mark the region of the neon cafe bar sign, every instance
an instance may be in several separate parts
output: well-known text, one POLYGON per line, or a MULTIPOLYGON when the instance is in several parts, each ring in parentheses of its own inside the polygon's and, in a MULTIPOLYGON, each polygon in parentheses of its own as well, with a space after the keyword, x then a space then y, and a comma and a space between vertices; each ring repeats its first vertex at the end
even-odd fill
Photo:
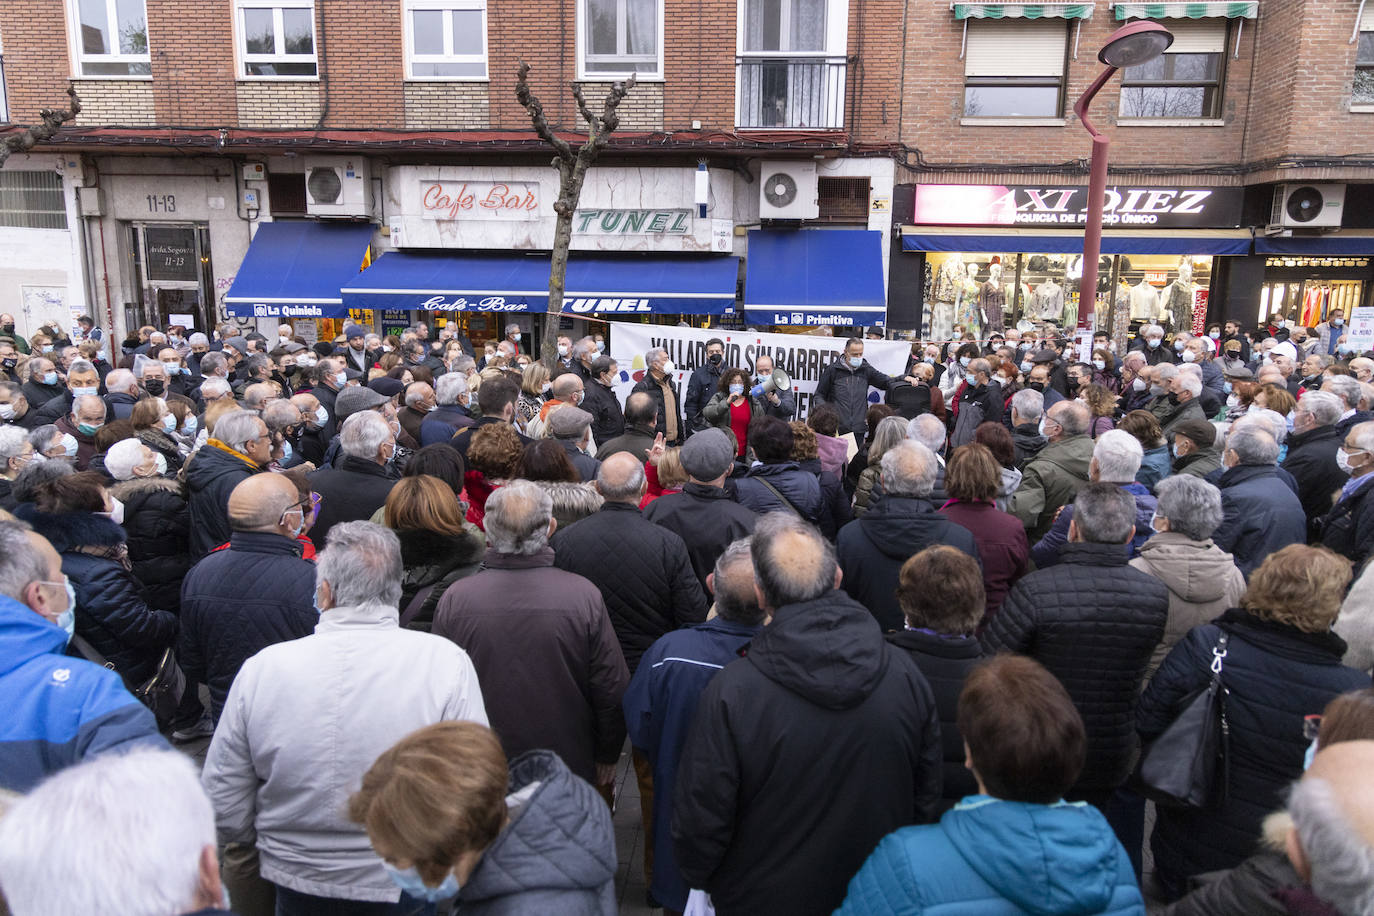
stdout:
MULTIPOLYGON (((1025 226, 1084 226, 1086 222, 1088 187, 1061 187, 989 185, 916 185, 912 223, 930 225, 1025 226)), ((1110 186, 1106 189, 1103 226, 1159 228, 1232 228, 1240 225, 1243 189, 1154 186, 1110 186)))

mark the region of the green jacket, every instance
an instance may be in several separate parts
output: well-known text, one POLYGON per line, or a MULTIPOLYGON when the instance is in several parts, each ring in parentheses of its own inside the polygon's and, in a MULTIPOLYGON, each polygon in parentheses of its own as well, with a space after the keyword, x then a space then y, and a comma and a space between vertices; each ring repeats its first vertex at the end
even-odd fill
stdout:
MULTIPOLYGON (((702 409, 702 416, 713 426, 727 431, 731 430, 729 395, 718 391, 702 409)), ((764 410, 761 400, 745 395, 751 406, 751 424, 762 416, 764 410)))
POLYGON ((1059 508, 1072 502, 1080 488, 1088 482, 1088 471, 1094 444, 1088 436, 1081 435, 1049 443, 1024 467, 1022 482, 1012 495, 1008 511, 1019 519, 1027 529, 1029 539, 1033 544, 1048 531, 1059 508))

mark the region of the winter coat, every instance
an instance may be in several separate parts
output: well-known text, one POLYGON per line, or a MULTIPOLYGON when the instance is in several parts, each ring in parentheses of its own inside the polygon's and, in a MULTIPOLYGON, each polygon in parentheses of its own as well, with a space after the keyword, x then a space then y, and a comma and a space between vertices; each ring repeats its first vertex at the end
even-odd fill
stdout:
POLYGON ((823 535, 833 542, 840 529, 852 519, 848 496, 844 493, 843 483, 838 475, 824 469, 821 459, 807 459, 797 463, 800 470, 810 473, 816 477, 821 486, 822 511, 817 524, 823 535))
POLYGON ((1245 578, 1236 566, 1232 556, 1215 545, 1210 539, 1197 541, 1179 532, 1165 531, 1152 535, 1129 565, 1162 581, 1169 588, 1169 610, 1164 637, 1152 653, 1145 677, 1151 678, 1171 649, 1188 631, 1218 617, 1229 608, 1238 606, 1246 588, 1245 578))
POLYGON ((847 882, 879 839, 898 827, 930 820, 938 806, 941 786, 941 752, 937 712, 928 682, 905 653, 887 644, 867 611, 838 589, 813 600, 779 607, 742 659, 726 665, 704 689, 678 769, 671 827, 678 864, 689 886, 709 891, 719 916, 766 913, 827 914, 841 903, 847 882))
POLYGON ((1201 810, 1160 808, 1151 843, 1157 870, 1177 881, 1201 872, 1235 867, 1254 852, 1264 816, 1282 805, 1285 788, 1302 775, 1307 741, 1303 735, 1303 716, 1320 713, 1329 701, 1341 693, 1371 686, 1369 675, 1341 666, 1346 643, 1333 633, 1304 633, 1295 627, 1264 620, 1244 610, 1231 609, 1215 622, 1192 629, 1170 652, 1140 698, 1137 723, 1142 739, 1155 739, 1173 720, 1182 702, 1209 682, 1214 648, 1222 631, 1230 636, 1221 680, 1229 692, 1226 703, 1230 728, 1228 797, 1222 802, 1201 810))
POLYGON ((394 531, 400 540, 403 569, 402 592, 399 608, 402 626, 426 632, 431 630, 436 607, 446 590, 457 581, 473 574, 479 569, 485 550, 485 536, 473 527, 456 536, 421 529, 404 529, 394 531))
POLYGON ((179 614, 182 581, 192 565, 189 547, 191 525, 188 506, 182 484, 175 480, 160 477, 134 478, 114 484, 110 489, 110 494, 124 504, 124 523, 132 571, 143 587, 150 604, 179 614))
POLYGON ((1024 476, 1022 471, 1014 467, 1001 467, 1000 472, 1000 483, 994 503, 999 510, 1006 511, 1010 504, 1011 497, 1019 486, 1024 476))
POLYGON ((348 820, 346 800, 379 755, 411 732, 440 721, 465 720, 487 725, 481 688, 469 657, 446 640, 398 627, 395 607, 378 604, 331 608, 324 613, 310 636, 269 646, 246 661, 233 684, 205 760, 202 782, 214 808, 220 843, 257 843, 261 878, 303 894, 382 903, 399 901, 400 891, 387 875, 362 825, 348 820))
POLYGON ((689 380, 687 393, 682 407, 687 426, 693 432, 704 430, 713 425, 721 425, 705 414, 705 409, 718 391, 719 382, 724 368, 724 363, 717 365, 707 361, 694 370, 689 380))
POLYGON ((1233 869, 1195 875, 1190 883, 1197 888, 1161 912, 1161 916, 1208 916, 1233 913, 1248 916, 1286 916, 1290 911, 1276 895, 1280 890, 1306 887, 1288 859, 1285 849, 1286 835, 1292 824, 1292 818, 1284 811, 1269 815, 1263 823, 1263 843, 1258 851, 1233 869))
POLYGON ((929 500, 886 495, 873 509, 841 530, 836 543, 837 556, 843 575, 841 586, 853 599, 869 610, 883 632, 903 629, 904 616, 896 596, 901 567, 912 555, 929 546, 944 545, 955 547, 977 560, 979 555, 973 534, 937 512, 929 500))
POLYGON ((982 650, 978 640, 971 635, 952 636, 920 630, 903 629, 886 635, 887 642, 907 652, 930 684, 939 718, 942 750, 942 790, 941 815, 961 799, 977 792, 977 782, 972 773, 965 765, 965 747, 957 725, 958 700, 966 677, 982 660, 982 650))
POLYGON ((886 392, 890 384, 890 378, 864 360, 857 370, 849 364, 847 358, 841 355, 823 371, 818 381, 814 396, 816 403, 830 403, 840 415, 839 433, 853 432, 858 437, 864 436, 867 430, 868 388, 873 387, 886 392))
MULTIPOLYGON (((1141 547, 1153 533, 1152 523, 1158 500, 1145 487, 1135 482, 1117 485, 1133 496, 1136 505, 1135 532, 1131 543, 1122 547, 1128 558, 1137 556, 1141 547)), ((1074 506, 1066 505, 1043 538, 1032 546, 1031 556, 1037 568, 1046 568, 1059 562, 1061 553, 1068 540, 1068 530, 1074 514, 1074 506)))
POLYGON ((1332 509, 1334 497, 1349 479, 1336 462, 1336 454, 1345 439, 1333 425, 1317 427, 1302 433, 1291 433, 1286 440, 1288 452, 1281 466, 1294 477, 1298 485, 1298 493, 1307 521, 1308 540, 1315 540, 1318 535, 1318 526, 1322 518, 1332 509))
POLYGON ((678 765, 701 693, 717 671, 738 658, 740 653, 762 628, 734 623, 718 617, 692 627, 668 632, 654 643, 644 655, 624 695, 623 707, 631 745, 646 756, 653 768, 653 832, 652 839, 653 868, 650 891, 665 907, 679 911, 685 910, 689 887, 678 869, 672 843, 671 824, 678 765))
POLYGON ((65 414, 55 420, 54 424, 60 433, 71 436, 77 441, 77 452, 73 459, 75 470, 83 471, 88 469, 92 460, 98 454, 93 435, 88 435, 80 431, 73 422, 69 414, 65 414))
POLYGON ((1030 804, 973 794, 943 816, 938 825, 903 828, 883 840, 850 883, 847 897, 835 916, 875 916, 894 913, 911 914, 977 913, 981 916, 1009 916, 1065 914, 1109 914, 1113 916, 1144 916, 1145 908, 1130 860, 1104 817, 1096 808, 1082 803, 1030 804))
POLYGON ((792 511, 811 522, 818 524, 825 508, 820 481, 816 476, 800 469, 796 462, 789 461, 770 465, 758 464, 751 468, 746 475, 736 481, 736 501, 760 515, 773 511, 792 511), (766 480, 782 495, 782 499, 759 480, 766 480))
POLYGON ((432 631, 455 642, 470 654, 487 698, 487 713, 509 759, 534 748, 554 750, 580 778, 595 781, 595 764, 616 762, 626 733, 619 703, 630 676, 599 590, 583 577, 554 568, 554 550, 545 548, 532 555, 501 554, 488 547, 482 570, 448 590, 440 600, 432 631))
POLYGON ((1172 475, 1193 476, 1203 479, 1221 467, 1221 459, 1220 452, 1214 447, 1203 447, 1175 460, 1172 465, 1172 475))
POLYGON ((690 481, 677 493, 668 493, 653 502, 643 512, 643 518, 676 534, 683 540, 691 564, 703 592, 707 594, 706 577, 713 572, 715 563, 731 543, 752 533, 757 517, 755 512, 731 500, 725 489, 690 481))
POLYGON ((581 450, 574 441, 566 439, 555 439, 563 448, 574 468, 580 476, 583 483, 591 483, 595 481, 600 465, 600 461, 581 450))
POLYGON ((677 534, 644 519, 635 505, 609 500, 597 512, 569 528, 557 531, 552 541, 555 567, 584 577, 600 590, 630 673, 634 673, 642 654, 661 636, 674 629, 704 621, 708 602, 692 568, 684 542, 677 534))
POLYGON ((64 655, 68 636, 63 629, 16 600, 0 595, 0 698, 6 713, 0 724, 0 789, 23 794, 57 771, 105 753, 121 753, 137 747, 166 748, 151 711, 129 693, 118 674, 92 662, 64 655))
POLYGON ((1017 468, 1024 470, 1025 465, 1037 456, 1048 444, 1048 439, 1039 432, 1038 423, 1025 423, 1012 428, 1012 434, 1014 449, 1014 463, 1017 468))
POLYGON ((565 916, 614 916, 617 912, 615 883, 617 860, 611 812, 596 789, 570 772, 556 754, 548 751, 531 751, 510 762, 509 793, 506 800, 510 820, 487 849, 459 892, 456 910, 466 916, 516 916, 543 913, 565 916))
POLYGON ((592 415, 591 433, 594 441, 600 443, 607 442, 623 434, 625 430, 625 421, 621 405, 613 390, 594 380, 584 385, 584 398, 580 406, 592 415))
POLYGON ((169 474, 174 475, 178 473, 184 462, 184 457, 175 438, 162 429, 158 428, 148 428, 138 432, 137 437, 140 442, 155 452, 162 455, 166 461, 169 474))
POLYGON ((252 475, 264 471, 245 455, 229 449, 217 440, 211 439, 191 457, 182 472, 187 485, 190 524, 190 552, 193 560, 203 557, 216 547, 228 541, 232 532, 228 520, 228 500, 235 486, 252 475))
POLYGON ((1023 481, 1012 497, 1008 511, 1022 521, 1031 540, 1039 540, 1050 529, 1055 513, 1060 507, 1072 502, 1080 488, 1088 482, 1088 471, 1094 445, 1092 440, 1086 436, 1073 436, 1048 444, 1023 469, 1023 481))
POLYGON ((421 447, 433 444, 449 442, 460 430, 474 425, 475 421, 460 404, 440 405, 423 420, 420 426, 420 443, 421 447))
POLYGON ((267 646, 310 635, 320 618, 315 608, 315 565, 301 558, 300 543, 281 535, 267 532, 234 531, 228 549, 215 551, 197 563, 186 576, 182 591, 181 631, 178 640, 178 658, 189 680, 208 685, 212 718, 219 719, 231 686, 244 662, 267 646))
POLYGON ((1271 554, 1291 544, 1306 543, 1306 524, 1304 512, 1298 496, 1277 480, 1277 468, 1273 465, 1238 465, 1224 471, 1218 483, 1222 497, 1223 521, 1212 537, 1216 545, 1234 556, 1236 564, 1247 577, 1271 554))
POLYGON ((596 457, 603 461, 610 456, 621 451, 629 452, 641 461, 647 460, 648 453, 654 444, 656 429, 651 426, 630 425, 626 427, 624 433, 609 441, 601 442, 596 451, 596 457))
POLYGON ((848 444, 844 439, 822 435, 816 434, 819 461, 821 469, 834 475, 837 480, 842 480, 849 459, 848 452, 848 444))
POLYGON ((1162 430, 1167 440, 1172 444, 1173 438, 1173 432, 1177 425, 1185 420, 1192 419, 1206 421, 1207 417, 1200 400, 1196 398, 1191 398, 1187 401, 1178 405, 1170 405, 1166 413, 1159 418, 1162 430))
POLYGON ((369 519, 376 510, 384 504, 396 481, 388 475, 386 467, 373 460, 346 454, 336 467, 323 468, 308 475, 311 487, 321 498, 319 514, 311 530, 312 540, 321 548, 327 547, 328 531, 337 523, 369 519))
POLYGON ((998 614, 980 637, 987 654, 1010 650, 1034 657, 1063 683, 1083 718, 1087 734, 1087 758, 1076 788, 1082 790, 1118 788, 1128 776, 1136 747, 1134 711, 1137 692, 1153 650, 1164 635, 1169 605, 1169 591, 1160 580, 1128 567, 1126 553, 1116 544, 1072 543, 1065 546, 1059 565, 1027 574, 1012 589, 998 614))
POLYGON ((854 497, 852 513, 855 518, 861 517, 875 505, 874 491, 880 480, 881 469, 879 463, 873 463, 863 469, 860 473, 854 491, 854 497))
POLYGON ((1367 564, 1362 573, 1358 573, 1347 595, 1333 629, 1347 642, 1348 648, 1343 660, 1344 664, 1362 671, 1369 672, 1374 668, 1374 564, 1367 564))
POLYGON ((956 414, 954 427, 951 433, 950 444, 951 449, 973 441, 976 428, 984 422, 1000 423, 1003 405, 1000 385, 994 382, 984 385, 975 386, 969 385, 964 388, 955 403, 956 414))
MULTIPOLYGON (((668 410, 662 385, 651 373, 646 371, 642 379, 634 387, 631 393, 647 393, 655 403, 657 421, 653 430, 654 434, 664 434, 666 446, 682 445, 685 435, 682 415, 683 405, 679 387, 676 381, 669 376, 664 379, 672 395, 677 422, 677 438, 667 436, 667 418, 668 410)), ((649 437, 652 446, 653 434, 649 437)))
POLYGON ((1173 473, 1171 452, 1168 444, 1152 448, 1144 449, 1142 461, 1140 468, 1136 475, 1136 482, 1153 492, 1159 481, 1173 473))
POLYGON ((581 520, 590 516, 601 508, 603 500, 592 483, 581 483, 534 481, 535 485, 549 494, 552 500, 552 510, 559 529, 564 529, 581 520))
POLYGON ((1368 478, 1351 494, 1340 500, 1318 523, 1317 529, 1322 545, 1348 557, 1358 571, 1374 549, 1374 494, 1374 480, 1368 478))
POLYGON ((991 502, 979 501, 949 500, 938 511, 952 522, 968 530, 973 536, 982 566, 987 608, 983 625, 998 613, 1009 589, 1028 571, 1030 551, 1025 529, 1015 517, 998 509, 991 502))

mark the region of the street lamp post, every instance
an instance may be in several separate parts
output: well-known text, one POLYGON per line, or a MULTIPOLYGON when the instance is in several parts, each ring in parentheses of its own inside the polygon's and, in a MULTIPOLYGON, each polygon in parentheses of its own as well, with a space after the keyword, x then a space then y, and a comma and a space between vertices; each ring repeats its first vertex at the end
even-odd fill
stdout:
POLYGON ((1079 305, 1079 324, 1090 324, 1094 313, 1108 165, 1110 139, 1098 131, 1087 118, 1087 108, 1095 96, 1120 69, 1142 65, 1160 56, 1173 42, 1173 34, 1156 22, 1140 21, 1123 26, 1111 35, 1098 54, 1098 60, 1107 66, 1073 105, 1072 109, 1092 138, 1092 148, 1079 305))

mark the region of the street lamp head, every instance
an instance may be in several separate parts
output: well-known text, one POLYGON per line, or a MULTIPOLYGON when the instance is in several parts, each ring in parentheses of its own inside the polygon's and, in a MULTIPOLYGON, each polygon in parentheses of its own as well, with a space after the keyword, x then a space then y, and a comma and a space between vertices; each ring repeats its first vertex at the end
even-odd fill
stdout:
POLYGON ((1098 53, 1098 58, 1103 64, 1120 69, 1138 66, 1150 62, 1164 53, 1174 40, 1174 36, 1163 25, 1148 21, 1139 21, 1124 26, 1113 33, 1098 53))

